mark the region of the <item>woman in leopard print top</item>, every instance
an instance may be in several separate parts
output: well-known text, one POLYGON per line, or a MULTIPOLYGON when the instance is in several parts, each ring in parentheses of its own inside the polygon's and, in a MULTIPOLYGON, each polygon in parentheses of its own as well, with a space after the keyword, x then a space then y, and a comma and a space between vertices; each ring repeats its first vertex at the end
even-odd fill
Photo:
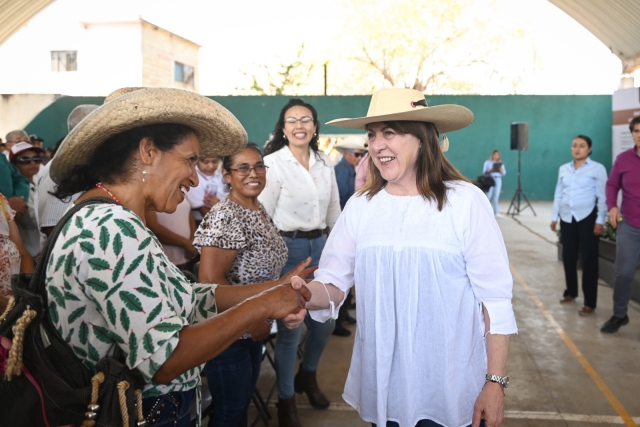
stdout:
MULTIPOLYGON (((195 235, 194 245, 201 251, 200 280, 231 286, 272 281, 288 282, 293 275, 304 275, 303 269, 309 262, 303 263, 294 271, 280 279, 280 273, 287 259, 288 249, 269 215, 257 198, 266 183, 266 170, 260 150, 255 144, 249 144, 245 149, 234 155, 223 158, 222 172, 226 183, 230 188, 229 196, 216 204, 204 218, 195 235)), ((209 361, 204 369, 212 396, 214 410, 210 417, 209 426, 247 427, 247 411, 258 378, 262 357, 262 341, 270 334, 271 322, 260 322, 217 357, 209 361)))

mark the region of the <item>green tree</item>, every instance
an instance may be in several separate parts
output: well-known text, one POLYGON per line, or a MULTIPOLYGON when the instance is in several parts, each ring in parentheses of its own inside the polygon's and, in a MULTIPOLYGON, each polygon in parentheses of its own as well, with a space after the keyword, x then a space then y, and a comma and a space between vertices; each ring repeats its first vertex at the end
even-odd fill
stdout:
POLYGON ((345 26, 339 37, 347 54, 340 59, 332 59, 332 63, 350 62, 352 75, 343 80, 343 88, 332 88, 332 92, 368 93, 371 87, 405 87, 433 93, 471 93, 481 91, 487 84, 502 85, 507 93, 517 90, 523 70, 522 62, 511 62, 507 59, 512 51, 520 50, 518 57, 522 56, 523 39, 527 37, 523 30, 504 22, 497 23, 493 16, 498 6, 494 0, 396 0, 392 2, 375 0, 348 0, 343 3, 343 10, 345 26))
MULTIPOLYGON (((244 91, 251 94, 266 95, 297 95, 306 94, 305 89, 308 85, 312 74, 316 67, 314 61, 306 60, 304 56, 305 47, 304 42, 297 52, 293 61, 289 62, 281 62, 276 66, 271 66, 267 64, 255 64, 257 71, 250 75, 250 84, 244 91)), ((244 75, 249 75, 245 71, 244 75)))

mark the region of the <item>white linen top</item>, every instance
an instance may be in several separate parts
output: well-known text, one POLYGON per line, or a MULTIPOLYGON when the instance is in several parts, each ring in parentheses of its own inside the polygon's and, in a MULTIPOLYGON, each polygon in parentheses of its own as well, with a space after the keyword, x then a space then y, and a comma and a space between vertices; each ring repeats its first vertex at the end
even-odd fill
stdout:
POLYGON ((205 205, 204 202, 205 194, 207 191, 220 199, 225 198, 228 194, 224 189, 224 181, 220 172, 221 166, 218 167, 213 175, 209 176, 203 173, 196 165, 196 171, 199 178, 199 182, 198 186, 190 188, 187 193, 186 198, 190 203, 193 215, 196 220, 202 220, 203 218, 202 214, 197 210, 205 205))
POLYGON ((333 227, 340 214, 339 194, 333 166, 329 157, 321 152, 315 153, 310 149, 309 171, 299 163, 287 145, 286 146, 276 152, 264 157, 264 163, 268 166, 266 186, 258 198, 272 218, 277 228, 282 231, 308 231, 333 227))
MULTIPOLYGON (((487 364, 482 303, 490 315, 490 333, 495 334, 515 334, 517 329, 511 303, 513 283, 504 242, 486 195, 473 185, 465 182, 448 183, 447 202, 439 212, 436 204, 418 196, 398 197, 383 190, 369 200, 364 196, 352 196, 327 240, 315 278, 323 283, 332 283, 345 292, 355 284, 358 297, 357 328, 352 359, 343 398, 358 411, 363 420, 384 426, 388 420, 397 422, 402 427, 414 427, 421 419, 428 419, 449 427, 471 425, 474 404, 484 384, 487 364)), ((330 316, 330 309, 309 312, 316 321, 326 321, 330 316)))

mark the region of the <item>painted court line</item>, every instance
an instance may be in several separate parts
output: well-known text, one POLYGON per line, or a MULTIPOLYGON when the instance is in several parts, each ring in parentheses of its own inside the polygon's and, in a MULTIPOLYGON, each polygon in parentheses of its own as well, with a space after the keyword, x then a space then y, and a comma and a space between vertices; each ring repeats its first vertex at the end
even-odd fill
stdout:
POLYGON ((582 354, 577 347, 532 290, 512 264, 510 264, 510 268, 513 274, 541 311, 572 353, 587 372, 614 409, 619 415, 626 426, 631 427, 638 427, 638 425, 602 379, 582 354))

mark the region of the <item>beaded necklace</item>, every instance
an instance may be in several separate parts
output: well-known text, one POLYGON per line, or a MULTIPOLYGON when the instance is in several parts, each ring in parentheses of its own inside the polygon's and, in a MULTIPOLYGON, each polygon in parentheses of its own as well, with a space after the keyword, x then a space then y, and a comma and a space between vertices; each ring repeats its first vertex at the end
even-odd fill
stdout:
POLYGON ((101 182, 99 182, 95 184, 96 187, 102 190, 108 194, 111 198, 111 199, 115 201, 116 203, 121 204, 121 203, 114 194, 105 187, 103 186, 101 182))

